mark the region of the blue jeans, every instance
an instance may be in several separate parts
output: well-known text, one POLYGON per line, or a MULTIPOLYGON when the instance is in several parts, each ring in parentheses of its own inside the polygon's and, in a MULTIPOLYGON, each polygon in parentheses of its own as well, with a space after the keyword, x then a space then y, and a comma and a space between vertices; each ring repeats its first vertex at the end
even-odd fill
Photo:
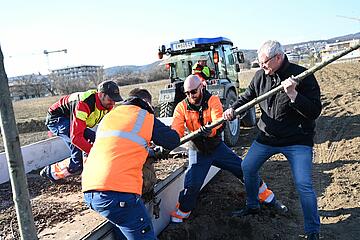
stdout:
POLYGON ((84 199, 89 208, 97 212, 114 224, 119 231, 116 231, 118 238, 123 239, 140 240, 142 239, 147 240, 156 239, 152 223, 140 195, 135 194, 110 191, 89 191, 84 193, 84 199))
POLYGON ((304 217, 305 233, 319 233, 320 221, 317 208, 317 199, 312 184, 312 167, 313 151, 312 147, 303 145, 294 145, 282 147, 275 147, 261 144, 256 141, 254 141, 243 161, 242 167, 244 176, 246 192, 247 192, 247 206, 251 208, 255 208, 259 206, 258 197, 258 188, 259 184, 258 171, 265 161, 275 154, 282 153, 289 161, 296 188, 299 194, 304 217))
MULTIPOLYGON (((83 167, 83 160, 82 151, 74 145, 71 143, 70 134, 70 128, 71 124, 69 118, 62 117, 58 117, 50 120, 47 125, 48 128, 53 134, 62 138, 70 150, 71 151, 70 162, 69 167, 68 165, 68 170, 70 173, 74 173, 78 171, 81 171, 83 167)), ((86 139, 91 142, 95 142, 95 132, 90 129, 86 128, 84 134, 85 139, 86 139)))
POLYGON ((213 165, 222 169, 229 171, 242 181, 243 180, 243 176, 241 167, 242 159, 237 155, 222 142, 221 142, 211 154, 203 154, 199 152, 196 152, 196 156, 192 157, 189 157, 189 165, 185 175, 184 188, 180 193, 179 198, 179 209, 184 212, 188 212, 194 209, 196 204, 197 198, 204 181, 211 166, 213 165))

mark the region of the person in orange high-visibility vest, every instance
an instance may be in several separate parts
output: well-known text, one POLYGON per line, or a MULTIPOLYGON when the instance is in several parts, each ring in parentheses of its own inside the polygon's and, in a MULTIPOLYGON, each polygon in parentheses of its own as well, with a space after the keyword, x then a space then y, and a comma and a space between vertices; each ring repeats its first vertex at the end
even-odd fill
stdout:
MULTIPOLYGON (((184 189, 180 192, 176 209, 171 214, 171 221, 177 223, 181 222, 188 217, 195 206, 198 195, 209 170, 212 165, 231 172, 241 181, 243 180, 243 174, 241 166, 243 160, 229 148, 225 144, 222 140, 221 133, 223 129, 221 125, 213 129, 209 129, 204 125, 218 120, 222 117, 223 111, 222 105, 219 97, 215 95, 211 95, 204 87, 200 78, 196 75, 189 75, 184 82, 184 89, 187 97, 175 107, 173 119, 172 128, 176 130, 180 137, 184 137, 185 127, 191 132, 201 129, 201 135, 192 140, 192 146, 189 151, 189 163, 185 178, 184 189)), ((281 213, 287 212, 287 207, 276 200, 272 191, 267 186, 259 177, 260 183, 258 194, 259 200, 267 206, 281 213)))
MULTIPOLYGON (((155 144, 170 150, 178 146, 180 140, 176 131, 165 125, 161 121, 154 117, 154 113, 151 104, 151 95, 146 89, 136 89, 130 91, 130 97, 123 102, 108 114, 104 117, 98 128, 95 142, 91 151, 84 164, 84 169, 82 175, 82 190, 84 194, 84 200, 89 207, 103 216, 116 226, 118 237, 125 237, 128 239, 156 239, 152 223, 141 198, 143 181, 142 174, 142 169, 149 154, 154 154, 149 147, 151 140, 155 144)), ((155 153, 155 157, 161 155, 155 153)))
POLYGON ((46 120, 46 125, 53 135, 58 136, 63 139, 70 150, 71 156, 64 160, 47 166, 42 169, 40 173, 41 176, 55 183, 60 181, 69 176, 81 173, 83 165, 83 153, 88 155, 95 139, 95 133, 91 128, 98 124, 101 120, 114 106, 115 102, 122 101, 119 91, 118 85, 112 81, 104 81, 99 84, 97 89, 90 90, 83 92, 77 92, 62 97, 48 109, 46 120))

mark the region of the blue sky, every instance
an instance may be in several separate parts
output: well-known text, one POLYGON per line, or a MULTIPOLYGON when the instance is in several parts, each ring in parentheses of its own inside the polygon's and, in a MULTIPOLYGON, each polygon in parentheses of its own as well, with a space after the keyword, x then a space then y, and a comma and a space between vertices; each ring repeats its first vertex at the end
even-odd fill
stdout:
POLYGON ((158 46, 175 40, 198 37, 213 37, 224 36, 230 38, 238 48, 249 49, 256 49, 263 42, 269 39, 275 39, 284 44, 293 43, 310 40, 325 39, 342 35, 360 32, 360 21, 339 17, 343 16, 360 18, 360 0, 338 0, 268 1, 218 0, 196 1, 184 0, 174 1, 170 0, 136 1, 104 0, 100 1, 92 0, 73 0, 51 1, 39 0, 25 1, 13 0, 11 1, 1 1, 0 16, 0 43, 5 59, 5 68, 9 77, 23 74, 38 73, 46 74, 48 70, 68 66, 87 64, 102 65, 106 67, 121 65, 143 65, 156 61, 158 46), (53 51, 67 48, 68 54, 61 53, 43 54, 44 50, 53 51))

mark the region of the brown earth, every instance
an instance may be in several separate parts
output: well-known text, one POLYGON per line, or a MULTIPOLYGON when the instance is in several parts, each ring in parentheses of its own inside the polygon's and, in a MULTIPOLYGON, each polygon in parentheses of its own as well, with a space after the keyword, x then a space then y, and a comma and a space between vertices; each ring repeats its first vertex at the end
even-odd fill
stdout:
MULTIPOLYGON (((333 64, 320 71, 316 75, 321 88, 322 94, 323 111, 317 122, 317 132, 315 140, 315 154, 313 175, 314 179, 314 185, 318 198, 318 204, 321 221, 321 239, 359 239, 360 233, 360 96, 360 63, 353 64, 333 64)), ((292 179, 289 164, 282 155, 277 155, 265 163, 262 169, 262 177, 270 186, 281 201, 289 207, 290 211, 285 217, 273 213, 268 210, 264 211, 258 216, 248 216, 244 218, 232 218, 228 216, 230 212, 245 205, 245 194, 244 188, 234 176, 227 172, 223 171, 202 191, 196 208, 188 221, 180 225, 170 225, 158 238, 162 240, 169 239, 271 239, 301 239, 303 234, 303 223, 301 207, 292 179)), ((238 154, 244 156, 256 134, 255 128, 244 131, 240 143, 241 147, 235 148, 238 154)))
MULTIPOLYGON (((314 180, 314 186, 317 192, 319 209, 322 224, 321 233, 321 239, 359 239, 360 231, 360 92, 360 63, 348 63, 346 64, 333 64, 320 71, 316 75, 321 87, 323 107, 322 115, 317 121, 317 134, 315 139, 314 180)), ((232 218, 228 216, 229 212, 244 206, 245 193, 244 188, 235 177, 225 171, 221 171, 200 194, 197 206, 188 221, 179 225, 170 225, 158 238, 163 239, 297 239, 301 239, 303 232, 303 222, 301 209, 298 197, 293 184, 289 165, 282 155, 277 155, 265 163, 262 169, 262 177, 270 186, 280 200, 290 208, 290 212, 284 216, 265 210, 259 215, 242 218, 232 218)), ((38 177, 37 172, 28 174, 29 190, 32 198, 31 202, 36 224, 40 239, 48 239, 47 231, 51 230, 64 223, 72 224, 77 216, 84 214, 88 211, 81 198, 80 189, 80 178, 76 177, 68 180, 66 184, 54 185, 38 177)), ((16 217, 11 197, 11 190, 8 183, 0 185, 0 239, 19 239, 16 217)), ((244 156, 257 132, 255 128, 243 129, 241 140, 235 150, 239 155, 244 156)), ((158 165, 157 169, 165 168, 170 172, 174 170, 173 165, 167 164, 158 165)), ((158 170, 158 174, 162 174, 164 170, 158 170)), ((61 226, 59 231, 66 232, 61 226)))

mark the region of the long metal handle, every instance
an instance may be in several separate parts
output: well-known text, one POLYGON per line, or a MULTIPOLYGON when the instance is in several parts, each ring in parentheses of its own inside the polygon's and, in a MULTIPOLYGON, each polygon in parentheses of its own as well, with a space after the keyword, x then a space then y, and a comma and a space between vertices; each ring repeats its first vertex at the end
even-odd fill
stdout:
MULTIPOLYGON (((300 81, 310 75, 321 69, 345 55, 359 48, 360 48, 360 43, 356 45, 335 55, 331 58, 305 71, 298 75, 293 78, 296 81, 300 81)), ((275 88, 260 96, 243 105, 236 109, 235 108, 234 115, 236 116, 254 106, 258 103, 268 98, 283 89, 282 85, 280 85, 275 88)), ((180 141, 180 145, 181 145, 191 140, 200 135, 200 131, 199 129, 183 137, 180 141)), ((221 117, 220 119, 206 126, 211 129, 222 124, 225 120, 221 117)))

